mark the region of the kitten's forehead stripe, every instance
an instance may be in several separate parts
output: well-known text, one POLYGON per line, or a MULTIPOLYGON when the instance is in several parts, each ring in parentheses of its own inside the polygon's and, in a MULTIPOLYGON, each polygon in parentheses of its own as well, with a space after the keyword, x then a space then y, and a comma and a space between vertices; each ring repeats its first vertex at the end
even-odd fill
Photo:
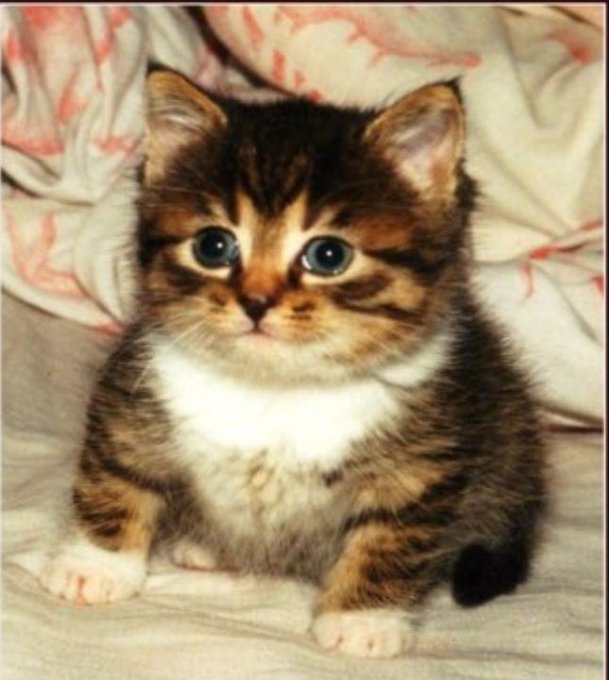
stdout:
POLYGON ((353 215, 353 209, 349 206, 344 206, 337 210, 333 217, 332 221, 333 225, 340 229, 341 228, 347 227, 352 223, 353 215))
POLYGON ((303 152, 281 153, 281 148, 272 151, 259 149, 248 143, 239 153, 239 167, 238 174, 239 186, 248 194, 256 208, 261 214, 268 218, 277 217, 296 197, 305 185, 309 170, 310 161, 303 152))
POLYGON ((233 225, 238 226, 239 224, 239 215, 236 194, 234 191, 225 191, 222 196, 222 204, 229 219, 233 225))
POLYGON ((329 206, 317 201, 314 205, 309 197, 303 217, 302 230, 307 231, 321 224, 325 227, 335 230, 341 230, 354 225, 350 218, 351 213, 348 207, 329 206))
POLYGON ((307 216, 308 202, 308 195, 306 191, 302 191, 294 197, 294 198, 285 208, 282 215, 282 222, 285 228, 290 232, 295 233, 299 233, 303 231, 307 216))

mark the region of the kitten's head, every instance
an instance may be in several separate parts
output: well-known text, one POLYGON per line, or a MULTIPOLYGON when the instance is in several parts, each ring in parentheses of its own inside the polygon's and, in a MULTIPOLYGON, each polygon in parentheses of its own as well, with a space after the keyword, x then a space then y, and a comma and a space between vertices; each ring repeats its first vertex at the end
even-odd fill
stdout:
POLYGON ((285 382, 334 380, 375 370, 423 344, 448 310, 452 291, 463 282, 466 225, 473 194, 472 184, 462 171, 463 114, 454 84, 428 85, 379 112, 321 106, 297 99, 253 106, 208 95, 174 72, 158 71, 149 75, 146 156, 143 172, 139 240, 143 313, 189 351, 213 359, 220 368, 254 380, 285 382))

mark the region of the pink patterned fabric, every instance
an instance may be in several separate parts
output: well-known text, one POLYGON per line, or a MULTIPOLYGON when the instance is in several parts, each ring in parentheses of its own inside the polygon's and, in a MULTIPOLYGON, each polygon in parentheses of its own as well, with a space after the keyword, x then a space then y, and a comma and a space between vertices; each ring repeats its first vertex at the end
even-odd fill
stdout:
POLYGON ((423 83, 460 76, 468 113, 468 166, 482 186, 481 210, 474 225, 474 249, 481 294, 500 316, 538 377, 542 397, 553 413, 596 424, 602 417, 603 312, 604 308, 602 172, 602 33, 553 11, 517 13, 493 6, 211 5, 202 10, 218 41, 197 30, 194 20, 180 7, 102 6, 31 6, 4 8, 1 39, 5 73, 2 92, 3 198, 4 285, 12 294, 46 310, 108 332, 118 332, 129 311, 133 292, 128 251, 135 218, 131 200, 142 132, 143 79, 148 58, 176 68, 211 89, 253 100, 294 94, 322 102, 378 107, 423 83), (267 85, 263 88, 241 66, 267 85))

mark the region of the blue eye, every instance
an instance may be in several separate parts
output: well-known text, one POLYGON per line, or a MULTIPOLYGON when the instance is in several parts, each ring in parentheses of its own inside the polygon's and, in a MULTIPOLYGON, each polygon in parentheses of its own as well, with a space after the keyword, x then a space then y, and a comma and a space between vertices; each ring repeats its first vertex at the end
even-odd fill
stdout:
POLYGON ((349 266, 353 258, 353 248, 341 239, 330 237, 312 239, 306 246, 301 257, 301 262, 304 269, 314 274, 322 276, 335 276, 345 271, 349 266))
POLYGON ((203 229, 196 235, 193 247, 193 252, 195 257, 202 266, 209 268, 218 268, 227 267, 233 264, 239 258, 239 248, 238 243, 234 235, 228 230, 222 227, 211 226, 203 229))

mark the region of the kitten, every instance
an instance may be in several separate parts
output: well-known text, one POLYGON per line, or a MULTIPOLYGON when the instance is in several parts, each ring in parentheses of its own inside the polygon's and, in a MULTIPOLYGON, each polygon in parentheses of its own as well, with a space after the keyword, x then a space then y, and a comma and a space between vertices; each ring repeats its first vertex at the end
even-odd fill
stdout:
POLYGON ((464 120, 457 86, 450 82, 423 87, 380 112, 319 106, 300 100, 251 105, 207 95, 176 73, 156 70, 148 78, 149 107, 138 238, 141 282, 137 317, 101 372, 89 407, 87 431, 73 494, 76 529, 48 566, 42 582, 53 594, 90 605, 128 597, 143 587, 148 553, 160 542, 169 542, 176 562, 193 567, 295 576, 320 584, 311 631, 322 647, 365 657, 398 655, 411 639, 410 620, 433 587, 448 579, 458 603, 472 606, 513 589, 525 579, 544 501, 543 454, 538 421, 527 385, 490 321, 480 313, 470 291, 468 225, 476 190, 463 169, 464 120))

